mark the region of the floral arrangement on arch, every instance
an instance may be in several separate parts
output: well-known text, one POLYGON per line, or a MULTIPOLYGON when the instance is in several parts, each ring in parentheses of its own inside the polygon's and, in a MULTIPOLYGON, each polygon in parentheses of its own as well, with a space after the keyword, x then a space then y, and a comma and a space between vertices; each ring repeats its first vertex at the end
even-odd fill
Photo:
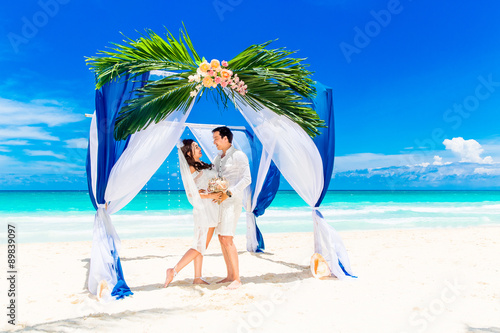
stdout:
POLYGON ((228 65, 228 62, 224 60, 220 62, 216 59, 212 59, 209 64, 203 57, 203 62, 200 63, 195 75, 188 76, 189 82, 202 82, 195 86, 196 89, 191 91, 190 96, 193 97, 198 94, 202 87, 209 88, 215 88, 219 85, 223 88, 229 87, 242 95, 245 95, 247 91, 247 85, 245 85, 244 81, 239 78, 237 74, 233 74, 231 70, 227 69, 228 65))
POLYGON ((128 39, 122 44, 113 43, 111 50, 101 51, 95 56, 85 59, 95 73, 97 89, 123 75, 129 75, 129 79, 133 79, 142 74, 154 71, 168 71, 171 75, 156 81, 148 81, 136 91, 135 97, 127 102, 119 111, 115 121, 114 136, 116 140, 122 140, 154 123, 164 120, 171 113, 177 110, 186 111, 197 96, 201 97, 205 92, 215 95, 214 101, 226 109, 228 101, 235 103, 240 99, 257 111, 265 107, 276 113, 287 117, 304 129, 312 138, 320 133, 318 128, 325 126, 313 108, 311 100, 316 94, 315 83, 309 76, 313 73, 306 69, 307 65, 301 63, 306 59, 289 57, 297 51, 289 51, 284 48, 271 49, 267 48, 271 41, 261 44, 251 45, 229 61, 213 59, 209 62, 198 55, 184 26, 177 40, 168 30, 164 38, 150 30, 146 30, 147 34, 136 40, 128 39))

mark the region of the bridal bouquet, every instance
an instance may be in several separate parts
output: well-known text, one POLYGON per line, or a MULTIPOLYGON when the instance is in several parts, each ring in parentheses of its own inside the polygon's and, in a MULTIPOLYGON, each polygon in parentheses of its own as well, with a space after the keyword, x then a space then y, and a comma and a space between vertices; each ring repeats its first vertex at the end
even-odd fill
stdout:
POLYGON ((228 189, 229 185, 228 181, 223 177, 216 177, 211 179, 210 179, 208 183, 208 192, 210 193, 214 193, 226 191, 228 189))

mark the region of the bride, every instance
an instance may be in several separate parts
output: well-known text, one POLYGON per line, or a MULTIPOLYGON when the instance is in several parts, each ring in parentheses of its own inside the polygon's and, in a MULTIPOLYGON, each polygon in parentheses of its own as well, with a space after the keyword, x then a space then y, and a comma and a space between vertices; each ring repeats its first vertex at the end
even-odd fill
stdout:
POLYGON ((222 193, 207 193, 208 180, 217 176, 215 169, 212 164, 208 164, 200 160, 202 153, 201 149, 196 142, 190 139, 186 139, 182 141, 182 145, 178 150, 180 169, 184 187, 189 201, 193 206, 194 232, 194 241, 193 245, 184 255, 174 267, 166 270, 166 279, 163 287, 167 287, 178 273, 182 269, 194 259, 194 284, 208 284, 202 277, 202 267, 203 255, 212 237, 218 221, 219 204, 212 201, 220 199, 222 193))

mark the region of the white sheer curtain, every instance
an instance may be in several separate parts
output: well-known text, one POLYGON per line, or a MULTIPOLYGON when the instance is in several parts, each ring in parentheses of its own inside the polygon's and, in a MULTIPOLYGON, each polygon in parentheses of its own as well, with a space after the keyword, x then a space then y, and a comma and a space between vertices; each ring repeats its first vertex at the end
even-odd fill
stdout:
POLYGON ((168 156, 179 140, 185 127, 185 122, 191 111, 193 102, 186 112, 178 111, 173 112, 163 121, 156 124, 152 124, 145 129, 134 134, 130 139, 127 147, 111 171, 108 182, 105 194, 105 199, 108 203, 108 213, 112 214, 118 211, 126 205, 139 192, 158 169, 168 156))
MULTIPOLYGON (((185 123, 194 103, 194 99, 186 113, 178 110, 173 112, 164 120, 132 135, 126 148, 110 172, 105 194, 105 200, 108 204, 107 210, 103 204, 99 205, 95 216, 93 234, 93 239, 88 284, 89 291, 94 294, 98 293, 98 286, 101 281, 106 281, 111 291, 116 284, 116 272, 112 268, 115 260, 114 256, 118 256, 121 243, 119 238, 111 221, 110 215, 118 211, 130 202, 144 186, 165 160, 179 139, 185 127, 185 123), (114 255, 110 253, 115 248, 114 255)), ((94 114, 92 121, 89 140, 91 161, 92 188, 95 198, 95 183, 97 176, 97 154, 98 140, 94 114)))
MULTIPOLYGON (((333 274, 340 279, 347 278, 339 263, 339 256, 346 259, 347 253, 340 237, 333 227, 329 226, 314 206, 321 195, 324 184, 321 156, 312 140, 302 128, 285 116, 281 116, 264 107, 257 112, 241 98, 236 96, 235 100, 237 107, 252 128, 262 144, 265 150, 271 157, 283 176, 304 201, 313 209, 313 216, 315 243, 315 251, 323 256, 327 262, 333 274)), ((348 260, 343 263, 345 269, 349 272, 350 268, 348 260)))

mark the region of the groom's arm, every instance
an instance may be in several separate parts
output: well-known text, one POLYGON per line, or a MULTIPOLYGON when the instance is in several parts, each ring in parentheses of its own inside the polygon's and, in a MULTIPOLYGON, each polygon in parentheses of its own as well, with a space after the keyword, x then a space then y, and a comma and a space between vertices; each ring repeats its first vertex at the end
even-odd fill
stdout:
POLYGON ((251 175, 248 158, 242 151, 238 151, 233 154, 233 158, 235 163, 238 167, 238 179, 237 183, 231 186, 231 183, 228 190, 232 193, 232 196, 243 197, 244 191, 247 186, 251 184, 251 175))

